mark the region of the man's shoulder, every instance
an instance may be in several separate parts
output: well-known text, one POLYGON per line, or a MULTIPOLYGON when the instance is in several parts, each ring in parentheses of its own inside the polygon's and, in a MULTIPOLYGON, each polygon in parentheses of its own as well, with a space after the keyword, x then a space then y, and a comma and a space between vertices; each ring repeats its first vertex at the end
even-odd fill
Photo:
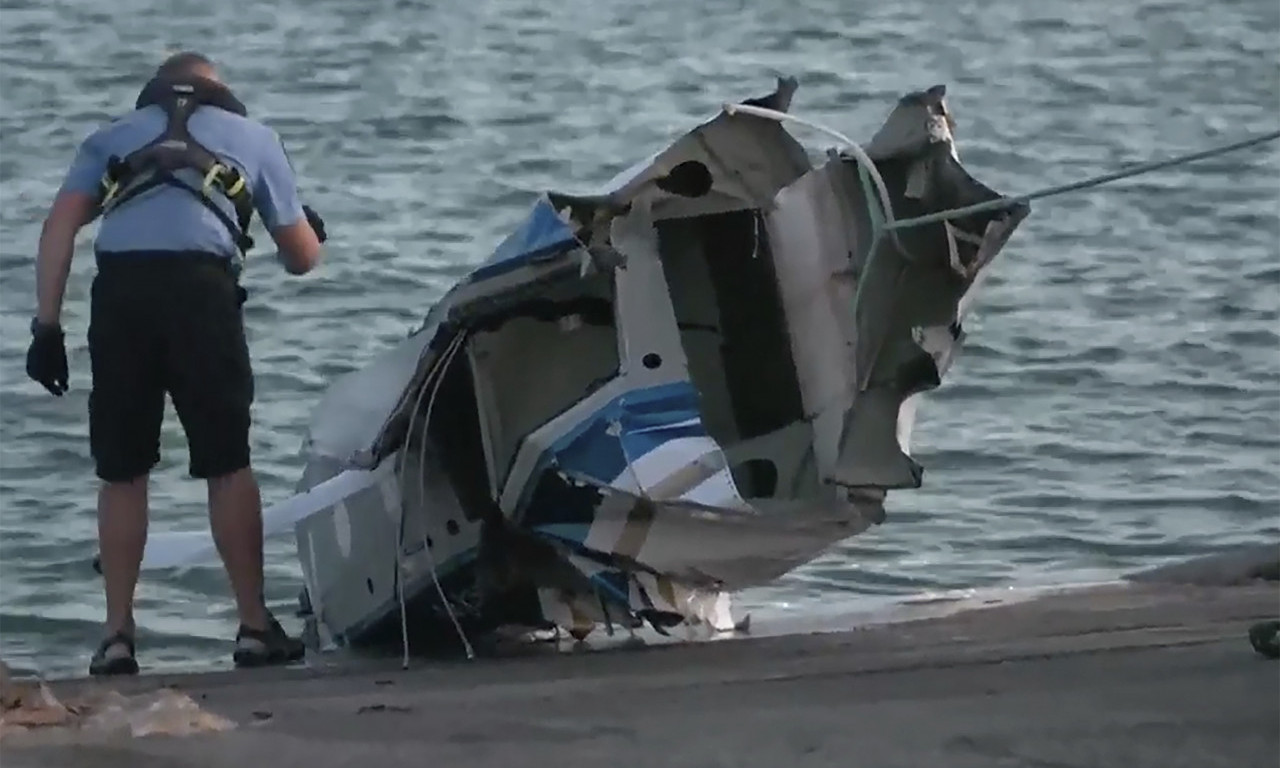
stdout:
POLYGON ((159 129, 163 129, 164 119, 162 115, 153 113, 151 109, 138 109, 118 116, 98 126, 89 133, 84 141, 88 144, 114 148, 121 143, 140 142, 144 143, 159 129))
MULTIPOLYGON (((167 120, 162 110, 156 106, 149 106, 122 114, 92 130, 85 140, 96 143, 114 143, 121 140, 131 140, 140 135, 146 136, 148 141, 156 137, 158 131, 163 131, 167 120)), ((197 109, 190 118, 192 126, 202 124, 211 128, 227 138, 259 143, 278 142, 279 137, 275 130, 259 120, 214 107, 197 109)))
POLYGON ((251 147, 255 149, 264 149, 279 143, 279 137, 275 130, 261 121, 217 108, 202 108, 192 115, 192 129, 197 132, 202 128, 216 133, 222 141, 241 147, 251 147))
POLYGON ((224 128, 236 131, 251 138, 269 138, 274 137, 275 131, 265 123, 250 116, 243 116, 227 110, 210 106, 200 108, 194 113, 192 119, 206 120, 224 128))

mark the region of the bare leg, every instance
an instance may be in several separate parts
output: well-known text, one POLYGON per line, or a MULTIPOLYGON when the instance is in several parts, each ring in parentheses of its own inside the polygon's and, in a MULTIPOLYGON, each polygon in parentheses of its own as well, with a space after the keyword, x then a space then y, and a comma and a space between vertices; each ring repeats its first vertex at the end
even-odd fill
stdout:
POLYGON ((104 580, 107 605, 107 635, 121 632, 132 637, 134 633, 133 601, 146 541, 148 524, 148 475, 143 475, 130 481, 103 483, 100 487, 98 497, 98 530, 100 553, 100 565, 104 580))
POLYGON ((263 546, 260 491, 252 470, 247 467, 207 481, 211 524, 214 540, 227 572, 235 598, 241 623, 251 629, 266 630, 269 621, 263 598, 263 546))

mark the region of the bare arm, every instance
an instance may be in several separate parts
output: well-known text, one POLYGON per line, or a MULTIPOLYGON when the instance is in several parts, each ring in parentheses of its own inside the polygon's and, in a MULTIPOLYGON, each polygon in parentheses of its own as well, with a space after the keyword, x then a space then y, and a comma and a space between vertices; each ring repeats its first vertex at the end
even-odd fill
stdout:
POLYGON ((80 229, 92 221, 97 214, 96 198, 82 191, 65 189, 57 195, 44 221, 39 242, 36 265, 37 319, 44 325, 58 325, 74 249, 74 241, 80 229))
POLYGON ((305 218, 296 223, 268 230, 277 247, 280 259, 287 272, 294 275, 306 274, 319 264, 321 255, 321 245, 315 232, 305 218))
POLYGON ((317 235, 306 218, 299 196, 295 174, 279 138, 272 133, 264 147, 261 169, 254 191, 254 198, 264 224, 276 245, 281 263, 290 274, 299 275, 309 272, 320 262, 321 246, 317 235))

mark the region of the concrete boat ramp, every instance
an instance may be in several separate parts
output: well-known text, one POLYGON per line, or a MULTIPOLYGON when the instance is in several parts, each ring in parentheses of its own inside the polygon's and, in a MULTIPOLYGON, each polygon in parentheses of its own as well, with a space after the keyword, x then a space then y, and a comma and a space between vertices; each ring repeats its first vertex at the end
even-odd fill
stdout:
POLYGON ((1274 768, 1280 761, 1280 665, 1254 652, 1245 636, 1252 623, 1280 618, 1280 546, 1269 546, 1138 575, 1121 583, 1058 591, 1021 602, 958 610, 938 603, 931 616, 825 631, 730 640, 570 653, 536 653, 478 661, 416 662, 406 672, 397 660, 344 664, 339 667, 152 676, 107 683, 79 680, 50 683, 44 694, 69 713, 59 724, 20 726, 7 709, 0 762, 5 768, 335 767, 458 766, 762 767, 838 766, 844 768, 948 767, 1115 768, 1274 768))

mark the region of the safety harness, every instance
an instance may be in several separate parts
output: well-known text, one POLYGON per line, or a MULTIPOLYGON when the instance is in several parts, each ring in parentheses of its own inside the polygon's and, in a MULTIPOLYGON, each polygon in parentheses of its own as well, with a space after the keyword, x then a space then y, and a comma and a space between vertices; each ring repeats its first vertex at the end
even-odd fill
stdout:
POLYGON ((215 106, 245 117, 247 110, 224 85, 202 78, 192 78, 179 81, 158 78, 149 82, 139 95, 135 109, 158 104, 167 116, 167 129, 152 142, 122 158, 111 156, 101 182, 99 202, 103 216, 144 193, 161 185, 176 186, 193 194, 223 222, 233 237, 242 256, 255 245, 248 232, 254 208, 248 185, 239 170, 224 162, 194 139, 187 128, 190 115, 201 105, 215 106), (193 169, 202 175, 202 184, 197 187, 182 181, 175 173, 183 169, 193 169), (214 192, 228 198, 235 212, 235 220, 213 199, 214 192))

